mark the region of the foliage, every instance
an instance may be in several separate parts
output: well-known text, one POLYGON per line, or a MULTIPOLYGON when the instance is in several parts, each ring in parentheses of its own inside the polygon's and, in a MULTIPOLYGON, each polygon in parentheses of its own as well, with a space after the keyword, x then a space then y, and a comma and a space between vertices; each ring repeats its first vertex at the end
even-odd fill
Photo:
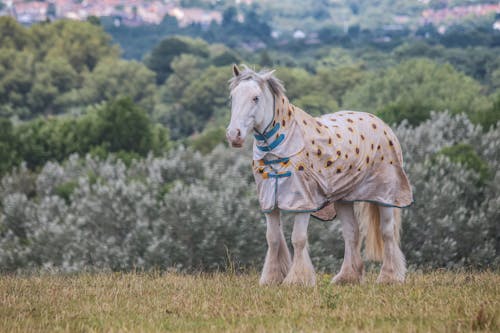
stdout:
MULTIPOLYGON (((498 54, 498 33, 491 32, 487 21, 452 27, 442 36, 434 27, 422 27, 413 34, 406 29, 389 31, 383 26, 397 14, 421 11, 423 3, 409 5, 386 0, 371 4, 366 1, 322 2, 263 2, 235 7, 230 2, 204 3, 204 7, 225 10, 222 25, 179 27, 175 19, 167 16, 159 26, 132 27, 110 27, 108 17, 101 22, 126 49, 126 55, 139 59, 148 51, 143 63, 118 59, 119 51, 97 22, 60 21, 23 27, 10 17, 0 17, 0 173, 3 177, 0 188, 0 268, 9 271, 53 266, 64 271, 79 271, 90 267, 121 270, 175 267, 184 271, 223 269, 227 255, 245 266, 260 265, 265 245, 247 158, 223 148, 224 131, 229 115, 227 82, 231 63, 279 65, 276 75, 284 81, 290 101, 316 116, 342 108, 376 112, 389 123, 396 123, 417 200, 414 207, 405 211, 403 248, 412 267, 498 267, 499 240, 499 179, 500 64, 498 54), (289 32, 277 30, 278 40, 270 38, 271 26, 285 22, 299 22, 308 38, 295 41, 289 32), (172 145, 169 136, 191 147, 168 152, 172 145), (332 20, 346 26, 330 26, 332 20), (270 17, 279 8, 279 16, 270 17)), ((338 224, 311 223, 310 245, 316 267, 328 270, 339 267, 344 249, 338 224)), ((326 304, 335 304, 335 296, 326 304)))
MULTIPOLYGON (((0 189, 1 214, 0 219, 0 266, 7 271, 28 268, 53 267, 65 271, 79 271, 88 267, 116 270, 167 268, 173 267, 186 271, 224 269, 228 251, 241 267, 261 265, 265 250, 265 227, 255 194, 248 150, 231 150, 220 146, 205 155, 181 148, 169 152, 164 156, 132 160, 128 166, 113 157, 102 159, 88 155, 83 159, 74 154, 63 164, 49 161, 37 176, 32 177, 24 166, 3 178, 0 189)), ((409 265, 414 268, 458 267, 499 268, 500 248, 498 237, 500 166, 500 132, 496 127, 485 133, 463 116, 451 116, 447 113, 434 113, 431 119, 414 128, 405 123, 395 129, 402 145, 408 173, 413 186, 416 203, 410 208, 404 210, 402 244, 409 265), (466 165, 473 158, 491 169, 491 176, 481 181, 481 170, 466 165), (448 148, 460 143, 474 147, 475 155, 463 145, 451 152, 448 148)), ((340 266, 343 246, 338 221, 327 223, 312 221, 310 229, 311 256, 318 270, 336 271, 340 266)))
POLYGON ((363 71, 361 65, 352 64, 350 65, 344 65, 333 67, 320 66, 317 70, 317 72, 314 85, 320 95, 329 97, 334 99, 338 105, 343 105, 343 96, 357 85, 363 82, 366 74, 363 71))
POLYGON ((147 154, 153 146, 152 126, 146 113, 134 104, 130 98, 124 98, 107 104, 99 113, 100 122, 97 126, 100 131, 98 138, 109 152, 128 151, 135 152, 143 156, 147 154))
POLYGON ((5 119, 0 118, 0 156, 2 157, 0 160, 0 175, 4 175, 8 170, 9 172, 11 167, 17 163, 18 157, 17 146, 17 142, 13 127, 11 122, 5 119))
POLYGON ((101 60, 118 57, 118 49, 110 44, 110 37, 99 27, 86 22, 60 21, 48 24, 38 24, 26 29, 9 17, 0 17, 0 30, 2 34, 0 48, 0 116, 16 116, 22 118, 30 118, 42 114, 52 114, 64 112, 69 100, 77 100, 77 104, 81 105, 81 98, 72 91, 79 88, 84 76, 95 68, 101 60))
POLYGON ((226 132, 224 127, 214 127, 212 128, 208 128, 198 135, 191 138, 189 142, 189 146, 198 151, 204 154, 210 153, 216 146, 222 143, 225 143, 226 139, 226 132))
POLYGON ((496 93, 498 94, 492 96, 493 100, 493 104, 491 108, 478 113, 472 116, 472 120, 482 125, 485 129, 489 129, 494 126, 497 126, 500 121, 500 93, 496 93))
POLYGON ((202 57, 208 56, 209 52, 207 43, 199 39, 193 39, 177 36, 167 37, 158 44, 145 59, 145 63, 147 67, 156 73, 156 79, 158 84, 163 84, 173 70, 172 69, 171 64, 175 57, 179 56, 182 54, 191 54, 202 57))
POLYGON ((189 56, 182 56, 173 62, 175 70, 161 89, 159 93, 159 98, 163 103, 157 105, 155 113, 161 122, 171 128, 172 137, 176 139, 182 138, 203 130, 209 121, 213 119, 216 114, 220 114, 222 109, 226 109, 228 97, 227 83, 230 72, 230 67, 215 67, 211 66, 207 68, 201 69, 203 65, 199 59, 189 56))
POLYGON ((339 107, 337 103, 332 97, 326 98, 321 94, 309 94, 311 95, 306 95, 296 100, 296 105, 301 108, 305 110, 310 114, 314 116, 317 116, 328 113, 331 113, 339 110, 339 107))
POLYGON ((489 83, 494 82, 495 78, 494 71, 500 67, 500 58, 497 56, 500 51, 499 47, 488 47, 448 48, 441 45, 433 45, 427 42, 419 41, 404 44, 396 48, 392 53, 395 59, 399 61, 406 60, 410 58, 415 58, 424 57, 440 63, 450 63, 454 68, 479 81, 489 83))
POLYGON ((181 269, 212 269, 224 267, 227 249, 245 264, 251 264, 257 260, 252 251, 264 252, 263 245, 257 235, 264 231, 264 224, 255 222, 262 219, 255 208, 256 200, 249 190, 252 178, 240 176, 249 164, 243 159, 228 155, 222 150, 216 150, 206 158, 190 151, 179 150, 160 158, 149 157, 145 160, 135 161, 127 168, 123 163, 112 158, 101 160, 88 156, 83 161, 76 156, 71 157, 64 166, 56 163, 48 163, 36 179, 36 186, 41 205, 48 205, 46 210, 17 190, 17 177, 23 177, 27 170, 20 169, 18 176, 3 178, 1 199, 3 209, 0 240, 2 251, 0 265, 4 271, 21 267, 34 267, 48 259, 52 266, 72 271, 91 266, 116 270, 126 270, 132 267, 177 267, 181 269), (65 203, 69 192, 61 190, 70 181, 79 185, 69 193, 70 203, 65 203), (40 233, 39 221, 45 221, 50 224, 44 233, 40 233), (51 238, 50 249, 43 250, 46 237, 51 238), (221 181, 221 174, 231 180, 230 184, 221 181), (235 197, 243 198, 243 202, 234 202, 235 197), (17 205, 24 201, 24 207, 19 210, 17 205), (58 214, 61 218, 51 219, 52 214, 58 214), (256 237, 246 238, 254 232, 256 237), (18 245, 24 248, 21 254, 18 245))
POLYGON ((92 152, 102 156, 115 152, 133 152, 145 157, 149 151, 159 153, 169 149, 170 145, 167 130, 160 126, 153 125, 144 110, 133 104, 130 98, 124 98, 104 104, 95 110, 89 110, 87 114, 78 118, 70 117, 51 117, 46 119, 42 118, 13 127, 9 121, 2 120, 1 124, 5 129, 0 138, 0 147, 6 147, 6 157, 3 161, 3 173, 20 161, 25 161, 28 167, 32 169, 42 166, 48 161, 62 161, 74 153, 84 154, 92 152))
POLYGON ((134 61, 114 60, 109 60, 101 61, 92 72, 88 72, 83 76, 84 80, 81 89, 75 92, 76 99, 73 104, 80 105, 89 105, 103 102, 121 97, 129 97, 139 106, 151 113, 154 106, 154 95, 156 91, 155 80, 155 74, 142 64, 134 61))
POLYGON ((479 83, 457 71, 450 65, 441 65, 426 59, 414 59, 402 63, 392 68, 376 73, 371 74, 364 82, 345 95, 344 105, 351 109, 358 109, 373 112, 378 112, 383 119, 390 123, 400 122, 405 118, 412 124, 417 124, 429 117, 431 111, 442 111, 447 110, 456 114, 464 112, 471 116, 489 108, 490 103, 486 96, 481 94, 481 87, 479 83))
POLYGON ((111 38, 103 31, 101 27, 88 22, 84 22, 65 20, 61 20, 48 24, 42 24, 34 25, 29 31, 32 36, 33 44, 33 51, 38 59, 57 57, 65 58, 78 73, 87 70, 92 71, 99 61, 108 57, 115 58, 118 56, 118 50, 115 46, 111 46, 111 38))
POLYGON ((438 154, 448 157, 452 162, 460 164, 468 169, 475 171, 479 176, 479 180, 484 183, 489 180, 490 176, 490 172, 487 165, 478 155, 474 149, 470 144, 465 144, 458 144, 448 147, 444 147, 438 154))

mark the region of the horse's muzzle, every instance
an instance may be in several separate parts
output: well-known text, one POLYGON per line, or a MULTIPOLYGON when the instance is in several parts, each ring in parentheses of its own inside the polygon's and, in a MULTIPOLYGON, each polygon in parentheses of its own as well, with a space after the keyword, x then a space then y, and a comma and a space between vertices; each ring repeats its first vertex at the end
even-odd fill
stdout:
POLYGON ((239 148, 241 148, 243 146, 244 140, 241 135, 241 131, 238 129, 228 129, 226 133, 226 137, 232 147, 239 148))

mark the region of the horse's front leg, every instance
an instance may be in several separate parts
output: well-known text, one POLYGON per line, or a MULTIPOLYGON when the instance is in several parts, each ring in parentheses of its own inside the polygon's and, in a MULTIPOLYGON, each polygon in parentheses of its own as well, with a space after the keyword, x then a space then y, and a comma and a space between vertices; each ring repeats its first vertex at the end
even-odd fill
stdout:
POLYGON ((266 214, 267 228, 266 237, 268 245, 268 248, 262 273, 260 280, 260 285, 279 284, 284 280, 289 270, 291 263, 291 259, 290 255, 283 232, 280 220, 280 214, 278 209, 276 209, 270 213, 266 214))
POLYGON ((297 284, 309 286, 315 285, 316 278, 314 269, 308 251, 307 232, 310 214, 304 213, 295 214, 294 226, 292 234, 292 242, 294 249, 294 253, 292 266, 287 276, 284 281, 285 284, 297 284))
POLYGON ((360 253, 360 248, 361 242, 358 222, 354 214, 354 208, 353 203, 345 203, 335 202, 335 209, 342 224, 342 232, 345 244, 344 257, 340 272, 332 279, 332 283, 340 284, 349 283, 358 283, 361 281, 363 273, 363 264, 360 253))

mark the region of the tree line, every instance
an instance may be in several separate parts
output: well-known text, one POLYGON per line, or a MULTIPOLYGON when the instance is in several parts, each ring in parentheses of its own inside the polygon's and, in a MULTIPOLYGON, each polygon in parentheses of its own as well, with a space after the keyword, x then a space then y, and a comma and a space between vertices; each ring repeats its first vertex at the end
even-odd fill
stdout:
MULTIPOLYGON (((311 48, 296 43, 297 51, 275 48, 253 53, 200 39, 183 36, 165 36, 140 62, 120 59, 120 50, 101 26, 88 22, 61 21, 24 27, 10 18, 0 17, 0 206, 0 267, 11 269, 55 266, 69 272, 91 266, 118 270, 172 266, 183 270, 221 268, 227 248, 244 265, 252 265, 257 253, 264 245, 254 233, 263 231, 256 226, 261 219, 254 196, 248 158, 224 148, 224 130, 229 118, 228 80, 231 74, 230 64, 244 62, 257 68, 268 66, 277 69, 276 75, 284 81, 288 96, 293 103, 314 115, 349 109, 373 112, 397 128, 417 198, 417 207, 406 212, 407 223, 403 241, 409 260, 417 267, 498 267, 498 185, 500 98, 500 62, 496 47, 477 46, 465 49, 411 40, 394 48, 324 46, 311 48), (100 235, 95 242, 82 242, 97 229, 100 235), (201 253, 209 253, 202 260, 197 259, 201 253)), ((326 255, 320 266, 337 265, 341 249, 331 244, 339 237, 337 224, 332 224, 330 234, 316 230, 311 239, 313 253, 326 255)))

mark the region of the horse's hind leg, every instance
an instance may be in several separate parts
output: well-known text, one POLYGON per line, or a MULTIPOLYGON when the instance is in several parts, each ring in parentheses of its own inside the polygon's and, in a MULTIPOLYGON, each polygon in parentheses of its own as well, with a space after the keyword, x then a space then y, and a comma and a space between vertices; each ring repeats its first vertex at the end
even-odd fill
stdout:
POLYGON ((281 224, 279 210, 277 209, 266 215, 267 225, 266 239, 268 244, 268 248, 262 273, 260 280, 260 285, 275 284, 280 284, 285 278, 291 264, 291 257, 284 236, 281 224))
POLYGON ((383 262, 380 274, 376 282, 383 283, 404 282, 406 270, 405 256, 400 249, 399 245, 400 211, 390 207, 385 207, 379 206, 380 218, 380 227, 384 244, 383 255, 383 262))
POLYGON ((295 215, 294 226, 292 234, 292 242, 294 249, 294 253, 292 266, 287 276, 284 281, 285 284, 296 284, 308 286, 314 286, 316 281, 315 272, 308 252, 307 231, 310 215, 307 213, 299 213, 295 215))
POLYGON ((360 253, 360 235, 358 223, 355 217, 353 205, 352 203, 344 203, 336 202, 335 207, 337 214, 341 221, 342 225, 342 232, 345 244, 344 259, 340 272, 332 279, 332 283, 342 284, 343 283, 358 283, 361 281, 363 273, 363 264, 360 253))

